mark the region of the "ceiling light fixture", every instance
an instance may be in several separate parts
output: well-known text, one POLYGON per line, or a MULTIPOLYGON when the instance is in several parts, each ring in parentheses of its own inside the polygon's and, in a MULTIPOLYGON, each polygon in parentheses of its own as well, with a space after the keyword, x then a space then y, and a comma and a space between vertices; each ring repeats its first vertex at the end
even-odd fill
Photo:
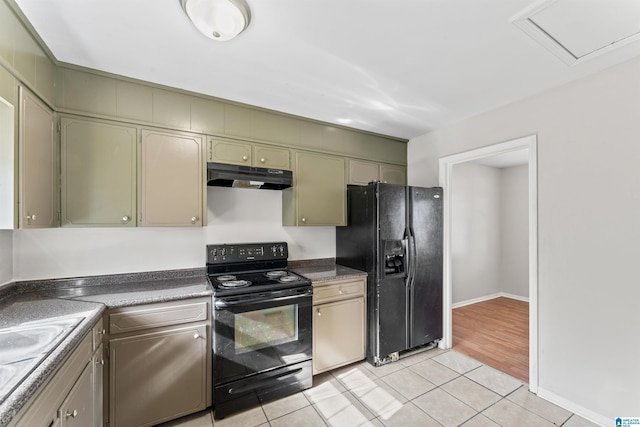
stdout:
POLYGON ((244 0, 180 0, 183 9, 196 28, 206 36, 214 40, 223 41, 229 40, 235 37, 247 28, 250 22, 251 17, 249 8, 244 0))

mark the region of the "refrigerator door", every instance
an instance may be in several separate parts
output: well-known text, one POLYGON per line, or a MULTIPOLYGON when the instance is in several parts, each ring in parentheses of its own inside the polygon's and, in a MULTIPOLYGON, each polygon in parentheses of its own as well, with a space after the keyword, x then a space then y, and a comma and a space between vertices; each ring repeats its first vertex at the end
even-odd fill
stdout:
POLYGON ((409 199, 408 210, 411 235, 410 242, 410 256, 412 266, 408 289, 410 302, 409 311, 409 348, 422 345, 442 337, 443 326, 442 322, 443 308, 442 266, 443 262, 442 247, 442 188, 431 188, 409 187, 409 199))
POLYGON ((377 330, 377 342, 373 352, 375 358, 382 358, 392 353, 407 349, 409 331, 407 279, 410 268, 408 260, 407 193, 408 187, 388 184, 378 184, 377 210, 378 227, 378 238, 376 290, 371 302, 375 304, 375 318, 372 327, 377 330))

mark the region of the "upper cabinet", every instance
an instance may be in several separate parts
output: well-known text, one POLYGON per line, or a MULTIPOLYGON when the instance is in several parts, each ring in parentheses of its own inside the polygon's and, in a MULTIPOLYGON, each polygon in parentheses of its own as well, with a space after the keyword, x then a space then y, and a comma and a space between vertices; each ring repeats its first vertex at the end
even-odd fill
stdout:
POLYGON ((19 145, 19 169, 20 195, 19 224, 20 228, 33 228, 56 227, 58 223, 57 201, 58 177, 57 158, 54 127, 54 113, 41 100, 24 88, 20 86, 19 145))
POLYGON ((341 157, 324 155, 306 152, 294 152, 294 187, 283 191, 283 225, 294 226, 334 226, 345 225, 346 221, 345 206, 345 160, 341 157))
POLYGON ((406 183, 406 168, 401 166, 349 159, 348 170, 348 183, 355 185, 365 185, 372 181, 379 181, 387 183, 405 185, 406 183))
POLYGON ((117 226, 130 227, 136 225, 136 181, 137 161, 136 150, 137 132, 136 128, 100 121, 62 117, 61 122, 61 226, 117 226))
POLYGON ((208 152, 207 161, 212 162, 270 168, 284 169, 291 170, 290 153, 288 149, 266 145, 254 144, 247 142, 211 137, 208 142, 208 152))
POLYGON ((406 185, 406 168, 403 166, 392 165, 386 164, 380 164, 379 168, 380 174, 380 181, 387 183, 393 184, 406 185))
POLYGON ((205 211, 204 200, 205 182, 203 154, 203 138, 199 135, 187 133, 150 130, 143 129, 141 144, 140 214, 139 226, 202 226, 205 211))

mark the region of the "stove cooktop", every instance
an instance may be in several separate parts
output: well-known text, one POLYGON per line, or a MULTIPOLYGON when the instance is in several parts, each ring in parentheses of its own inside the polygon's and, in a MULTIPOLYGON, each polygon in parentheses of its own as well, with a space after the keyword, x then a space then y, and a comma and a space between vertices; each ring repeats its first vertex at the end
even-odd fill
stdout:
POLYGON ((290 288, 311 285, 311 281, 304 277, 283 269, 275 270, 247 272, 226 272, 222 274, 209 274, 209 279, 214 290, 214 295, 229 295, 245 293, 262 292, 272 290, 290 288))

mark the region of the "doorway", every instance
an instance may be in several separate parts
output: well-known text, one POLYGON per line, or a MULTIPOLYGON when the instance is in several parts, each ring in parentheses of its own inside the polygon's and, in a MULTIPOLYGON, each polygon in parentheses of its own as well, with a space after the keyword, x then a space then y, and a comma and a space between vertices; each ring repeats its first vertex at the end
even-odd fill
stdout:
POLYGON ((528 327, 529 333, 529 387, 532 392, 536 393, 538 381, 537 356, 538 352, 537 325, 537 181, 537 138, 534 134, 529 136, 458 154, 441 158, 439 162, 440 184, 444 190, 444 231, 443 235, 444 265, 443 277, 444 285, 444 299, 443 304, 444 330, 441 346, 445 348, 451 348, 453 343, 453 300, 452 229, 453 220, 452 200, 456 195, 456 187, 453 180, 454 166, 469 163, 481 163, 483 159, 525 155, 528 165, 528 242, 528 283, 529 305, 528 327))

